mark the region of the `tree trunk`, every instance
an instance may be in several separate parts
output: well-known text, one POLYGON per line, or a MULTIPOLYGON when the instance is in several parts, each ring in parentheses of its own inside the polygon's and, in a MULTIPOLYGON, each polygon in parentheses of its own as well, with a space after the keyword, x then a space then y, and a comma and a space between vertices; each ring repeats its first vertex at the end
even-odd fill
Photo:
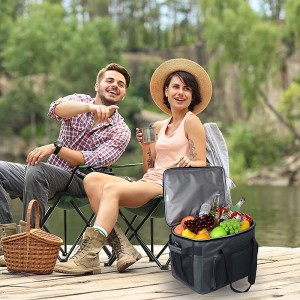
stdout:
POLYGON ((279 121, 280 122, 289 130, 295 138, 296 140, 300 141, 300 135, 296 132, 295 128, 290 125, 283 117, 268 100, 268 98, 265 93, 261 90, 259 90, 259 94, 260 94, 263 100, 263 101, 268 108, 272 111, 279 121))

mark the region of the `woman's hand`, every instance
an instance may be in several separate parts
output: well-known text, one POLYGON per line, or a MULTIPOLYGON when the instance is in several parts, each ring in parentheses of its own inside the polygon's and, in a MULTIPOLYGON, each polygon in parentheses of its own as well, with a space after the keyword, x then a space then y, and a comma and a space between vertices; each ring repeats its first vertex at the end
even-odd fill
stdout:
POLYGON ((173 163, 175 167, 191 167, 192 162, 191 161, 187 156, 184 156, 182 155, 173 163))
POLYGON ((142 130, 140 128, 136 128, 136 137, 139 143, 142 144, 142 140, 143 136, 142 130))

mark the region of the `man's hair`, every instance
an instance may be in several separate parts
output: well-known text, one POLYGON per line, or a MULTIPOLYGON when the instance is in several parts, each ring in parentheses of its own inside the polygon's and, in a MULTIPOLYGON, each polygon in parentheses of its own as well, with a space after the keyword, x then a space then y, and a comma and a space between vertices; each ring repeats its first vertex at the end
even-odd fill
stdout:
POLYGON ((106 71, 116 71, 122 74, 125 78, 126 83, 126 87, 128 88, 130 83, 130 76, 128 72, 125 68, 120 65, 116 63, 113 63, 109 64, 105 67, 101 69, 98 73, 96 80, 96 84, 97 82, 98 84, 106 71))

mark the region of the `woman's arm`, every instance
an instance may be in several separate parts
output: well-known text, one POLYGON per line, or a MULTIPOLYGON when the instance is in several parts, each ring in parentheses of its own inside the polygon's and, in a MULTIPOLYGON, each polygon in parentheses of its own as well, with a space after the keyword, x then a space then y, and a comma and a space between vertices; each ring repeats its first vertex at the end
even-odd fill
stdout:
POLYGON ((186 119, 185 126, 185 131, 190 147, 190 158, 191 162, 189 166, 194 167, 206 166, 206 142, 205 131, 203 126, 199 118, 195 115, 191 115, 186 119))

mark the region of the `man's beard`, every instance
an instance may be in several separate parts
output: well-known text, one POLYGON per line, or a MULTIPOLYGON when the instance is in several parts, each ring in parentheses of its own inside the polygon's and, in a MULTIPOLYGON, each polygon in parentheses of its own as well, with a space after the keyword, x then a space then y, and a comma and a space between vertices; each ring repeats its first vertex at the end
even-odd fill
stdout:
POLYGON ((116 102, 107 98, 103 95, 100 95, 100 99, 103 105, 108 106, 112 105, 116 105, 116 102))

